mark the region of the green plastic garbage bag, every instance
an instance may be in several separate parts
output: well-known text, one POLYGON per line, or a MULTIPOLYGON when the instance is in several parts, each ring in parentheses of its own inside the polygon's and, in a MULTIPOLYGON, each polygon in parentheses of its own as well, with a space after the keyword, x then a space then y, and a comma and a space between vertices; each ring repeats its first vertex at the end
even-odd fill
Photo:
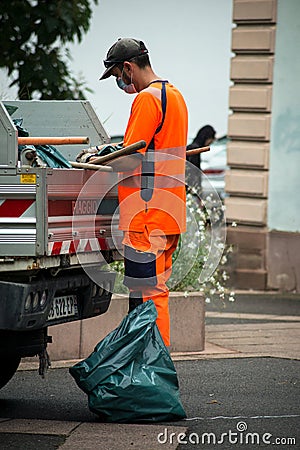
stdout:
POLYGON ((9 115, 12 116, 13 114, 18 108, 19 107, 15 106, 4 104, 4 106, 6 109, 9 115))
POLYGON ((121 145, 117 145, 113 146, 113 145, 108 144, 104 146, 97 152, 97 156, 105 156, 112 153, 117 150, 121 149, 122 147, 121 145))
POLYGON ((127 423, 168 421, 182 419, 186 417, 180 398, 177 374, 169 353, 164 344, 156 324, 157 312, 153 301, 149 300, 139 306, 128 314, 117 328, 107 335, 95 348, 93 353, 86 359, 78 363, 69 369, 77 384, 88 396, 89 409, 105 421, 127 423))
POLYGON ((36 145, 35 147, 37 154, 44 162, 48 167, 57 168, 72 168, 71 164, 68 161, 56 148, 50 145, 36 145))

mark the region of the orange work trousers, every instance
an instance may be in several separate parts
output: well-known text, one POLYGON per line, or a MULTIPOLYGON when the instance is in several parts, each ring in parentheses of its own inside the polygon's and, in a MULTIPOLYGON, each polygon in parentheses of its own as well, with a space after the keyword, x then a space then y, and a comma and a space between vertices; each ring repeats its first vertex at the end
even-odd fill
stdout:
MULTIPOLYGON (((155 235, 149 234, 146 226, 144 232, 125 231, 123 241, 125 257, 125 280, 126 278, 126 268, 130 266, 130 277, 136 276, 134 267, 139 267, 139 271, 143 272, 143 263, 136 266, 132 266, 126 257, 126 246, 136 251, 142 258, 151 254, 153 258, 154 273, 150 285, 145 284, 137 282, 132 285, 128 284, 124 281, 124 284, 128 286, 130 292, 129 303, 129 311, 139 304, 148 300, 152 299, 156 307, 158 315, 156 322, 161 335, 166 346, 170 346, 170 325, 169 302, 169 291, 166 284, 172 272, 172 255, 177 246, 179 238, 179 234, 173 235, 155 235)), ((149 276, 148 272, 145 277, 149 276)))

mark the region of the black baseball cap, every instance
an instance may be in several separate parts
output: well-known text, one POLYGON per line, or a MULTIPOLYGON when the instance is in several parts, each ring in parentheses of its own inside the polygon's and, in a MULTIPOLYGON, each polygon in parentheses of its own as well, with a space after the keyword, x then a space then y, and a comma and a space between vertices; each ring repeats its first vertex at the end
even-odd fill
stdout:
POLYGON ((131 38, 119 38, 117 42, 108 50, 106 58, 103 62, 106 69, 100 78, 100 80, 107 78, 111 75, 111 70, 118 64, 128 61, 133 58, 142 55, 147 54, 148 50, 143 42, 139 40, 131 38))

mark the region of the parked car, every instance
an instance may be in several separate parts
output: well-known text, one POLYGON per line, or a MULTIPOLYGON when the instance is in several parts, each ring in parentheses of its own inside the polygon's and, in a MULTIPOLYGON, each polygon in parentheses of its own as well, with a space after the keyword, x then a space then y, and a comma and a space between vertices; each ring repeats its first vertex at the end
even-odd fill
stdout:
POLYGON ((202 178, 202 189, 204 193, 210 193, 213 189, 217 191, 222 200, 225 196, 225 172, 227 168, 226 155, 226 150, 228 139, 226 135, 219 138, 210 146, 211 148, 209 152, 206 152, 201 155, 201 169, 204 174, 202 178))

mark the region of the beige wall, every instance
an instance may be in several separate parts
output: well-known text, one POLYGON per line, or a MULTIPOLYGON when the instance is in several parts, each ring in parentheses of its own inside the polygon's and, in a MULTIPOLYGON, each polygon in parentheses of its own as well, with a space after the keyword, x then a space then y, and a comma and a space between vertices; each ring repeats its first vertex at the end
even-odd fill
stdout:
MULTIPOLYGON (((287 96, 283 97, 283 80, 277 75, 293 70, 295 58, 299 58, 297 51, 294 55, 292 50, 284 51, 283 42, 291 40, 291 36, 297 35, 297 18, 293 16, 300 9, 296 1, 272 0, 233 0, 233 12, 232 49, 234 56, 232 57, 230 74, 233 84, 230 88, 229 97, 230 114, 228 121, 228 135, 230 139, 227 150, 227 163, 229 167, 225 177, 225 188, 228 196, 225 200, 227 223, 236 222, 238 226, 234 228, 228 227, 228 241, 234 245, 234 254, 231 264, 231 284, 236 288, 265 290, 270 289, 300 292, 300 253, 299 248, 300 234, 286 231, 292 229, 287 226, 276 231, 271 229, 269 220, 271 199, 270 186, 276 185, 276 179, 272 178, 270 163, 276 157, 276 167, 280 169, 281 147, 275 156, 270 154, 274 144, 274 120, 276 107, 271 103, 277 101, 277 108, 287 96), (293 34, 288 28, 288 19, 294 25, 293 34), (288 11, 289 14, 280 14, 288 11), (276 60, 276 47, 278 56, 276 60), (273 72, 277 74, 276 80, 273 72)), ((288 174, 284 174, 287 178, 282 184, 291 183, 289 187, 293 192, 293 175, 288 179, 288 174)), ((281 188, 280 192, 284 206, 289 200, 281 188)), ((295 102, 295 95, 291 94, 289 101, 295 102)), ((291 216, 296 220, 297 214, 291 216)), ((278 204, 278 196, 274 202, 278 204)))
POLYGON ((231 61, 231 68, 230 75, 234 85, 230 86, 229 101, 230 113, 228 123, 228 135, 230 139, 227 151, 227 162, 229 169, 225 178, 227 197, 225 201, 227 220, 229 224, 234 221, 239 225, 235 229, 228 227, 228 241, 234 245, 235 251, 231 269, 231 279, 234 286, 240 288, 267 289, 267 271, 266 262, 269 156, 271 132, 273 75, 275 49, 277 4, 276 0, 233 0, 233 13, 232 50, 234 54, 231 61))

